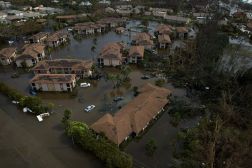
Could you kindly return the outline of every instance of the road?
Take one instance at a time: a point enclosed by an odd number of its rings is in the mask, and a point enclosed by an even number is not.
[[[78,149],[78,147],[72,145],[70,140],[64,135],[64,130],[60,123],[61,117],[62,119],[62,114],[55,114],[43,122],[42,123],[38,123],[35,117],[31,115],[25,114],[18,110],[16,106],[11,104],[4,96],[0,95],[0,163],[1,167],[20,168],[64,168],[77,168],[81,167],[92,168],[99,168],[103,167],[101,163],[96,158],[91,155],[84,152]]]

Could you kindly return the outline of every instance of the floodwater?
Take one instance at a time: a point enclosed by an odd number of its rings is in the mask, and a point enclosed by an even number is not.
[[[52,59],[59,58],[68,58],[89,59],[95,59],[96,57],[104,46],[109,43],[114,42],[122,42],[126,45],[129,45],[132,39],[132,38],[136,33],[137,32],[141,32],[142,30],[140,21],[128,21],[126,26],[126,30],[131,29],[131,31],[126,31],[126,32],[122,34],[118,34],[113,31],[107,32],[109,33],[99,34],[95,35],[86,37],[81,40],[77,40],[73,38],[73,36],[69,37],[71,38],[71,43],[63,48],[57,49],[51,53]],[[148,28],[149,32],[153,35],[156,27],[157,27],[158,23],[156,22],[149,22]],[[90,50],[92,46],[96,46],[96,50],[94,52]],[[94,42],[94,38],[98,39],[97,40],[96,45]]]
[[[91,87],[87,88],[83,88],[77,87],[78,94],[74,97],[66,93],[41,93],[38,95],[45,102],[55,103],[54,113],[48,118],[41,123],[38,122],[35,116],[24,114],[13,105],[4,97],[0,94],[0,121],[1,125],[0,140],[0,150],[6,155],[0,159],[0,165],[7,167],[58,167],[77,168],[81,167],[94,168],[104,167],[93,155],[82,151],[72,144],[71,140],[65,136],[61,121],[64,109],[68,109],[72,110],[72,119],[75,120],[85,122],[90,125],[106,113],[114,113],[133,99],[133,92],[132,88],[135,86],[140,87],[146,83],[150,83],[154,84],[157,78],[153,78],[146,80],[142,80],[141,78],[145,72],[137,67],[132,66],[133,71],[129,75],[131,81],[127,84],[122,86],[118,89],[114,89],[112,81],[107,81],[103,78],[98,81],[86,81],[91,83]],[[179,128],[175,128],[169,124],[169,116],[166,111],[164,114],[138,142],[134,141],[129,144],[125,150],[134,157],[135,161],[147,167],[151,167],[166,168],[171,160],[171,154],[172,140],[174,139]],[[129,32],[119,35],[113,32],[108,33],[97,36],[96,52],[92,54],[91,47],[93,44],[93,37],[87,37],[80,41],[76,40],[71,37],[71,43],[67,46],[53,51],[52,58],[67,58],[90,59],[95,58],[103,46],[108,43],[113,42],[122,41],[126,44],[131,42]],[[23,93],[28,95],[29,81],[33,76],[32,72],[21,74],[20,78],[11,78],[11,74],[16,71],[9,67],[6,68],[0,67],[0,80]],[[144,152],[144,146],[150,138],[156,139],[158,147],[154,158],[148,158]],[[168,82],[164,87],[168,88],[172,91],[174,96],[181,97],[185,97],[185,90],[175,88]],[[138,28],[141,21],[129,21],[127,27],[133,30],[131,35],[136,31],[142,31]],[[85,112],[84,108],[92,103],[97,107],[89,113]],[[150,21],[148,29],[153,33],[157,23]],[[112,99],[117,96],[123,96],[124,100],[115,104]],[[119,70],[112,68],[103,68],[102,72],[115,72]],[[10,162],[16,157],[15,163]]]

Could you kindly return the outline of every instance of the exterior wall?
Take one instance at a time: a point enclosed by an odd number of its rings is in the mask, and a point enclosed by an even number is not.
[[[28,68],[29,67],[34,67],[32,66],[36,65],[37,61],[36,59],[34,63],[33,63],[32,59],[26,59],[26,60],[16,60],[16,66],[18,67],[22,67],[22,62],[26,61],[25,62]]]
[[[43,84],[39,83],[35,83],[35,86],[32,86],[32,83],[31,86],[33,89],[47,92],[48,91],[55,91],[59,92],[66,91],[72,91],[73,89],[76,85],[76,81],[74,79],[71,84],[70,82],[70,84],[68,88],[67,83],[61,83],[63,84],[57,83],[49,83],[51,84],[45,83]],[[69,89],[71,90],[68,90]]]
[[[97,33],[101,33],[102,32],[101,28],[97,28],[96,31]]]
[[[166,48],[170,45],[168,43],[159,43],[159,48]]]
[[[186,39],[188,35],[188,33],[177,33],[177,38],[181,39],[182,40]]]
[[[33,71],[35,75],[38,74],[48,74],[50,73],[46,70],[35,70]]]
[[[121,65],[121,61],[117,59],[104,59],[104,66],[117,66]]]
[[[61,44],[60,43],[59,41],[51,41],[46,44],[50,47],[57,47]]]
[[[44,51],[40,54],[38,54],[38,60],[40,61],[44,59],[45,57],[45,51]]]
[[[86,32],[86,34],[94,34],[95,33],[94,29],[87,29]]]
[[[34,71],[35,76],[37,74],[75,74],[79,77],[82,78],[92,76],[92,71],[90,70],[78,70],[74,71],[70,68],[58,68],[56,69],[50,69],[50,71],[44,70],[34,70]]]
[[[7,65],[11,64],[12,60],[8,59],[1,58],[0,61],[2,65]]]

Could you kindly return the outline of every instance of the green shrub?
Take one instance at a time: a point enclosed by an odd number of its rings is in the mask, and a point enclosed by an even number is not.
[[[165,84],[165,80],[163,79],[159,79],[155,81],[155,85],[161,87]]]
[[[92,130],[90,130],[86,124],[79,122],[71,121],[67,127],[66,130],[67,135],[72,137],[75,143],[79,145],[85,150],[92,152],[95,156],[104,162],[105,162],[106,166],[106,167],[119,168],[132,168],[132,157],[127,154],[121,151],[120,150],[117,146],[108,141],[107,139],[100,135],[96,135]]]
[[[7,86],[6,84],[2,83],[0,83],[0,93],[4,94],[5,95],[12,100],[18,101],[20,102],[19,105],[21,108],[26,107],[30,108],[35,114],[39,114],[47,112],[49,109],[49,107],[42,104],[42,102],[40,98],[38,97],[24,96],[16,90]]]

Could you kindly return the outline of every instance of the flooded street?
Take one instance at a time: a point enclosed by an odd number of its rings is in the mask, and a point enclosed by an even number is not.
[[[126,26],[126,30],[131,29],[131,32],[127,31],[126,32],[122,34],[118,34],[113,31],[107,32],[107,33],[90,36],[84,37],[84,38],[80,40],[76,40],[72,35],[71,38],[71,43],[68,45],[62,48],[56,49],[52,52],[51,57],[52,55],[52,59],[59,58],[68,58],[89,59],[95,59],[96,57],[104,46],[109,43],[114,42],[122,42],[126,45],[129,45],[131,41],[133,36],[138,32],[142,32],[142,28],[140,27],[141,23],[140,21],[128,21]],[[149,32],[153,35],[156,27],[157,27],[158,23],[154,22],[149,22],[148,28]],[[96,48],[94,52],[92,52],[91,47],[93,46],[97,47]],[[98,39],[97,40],[96,45],[94,42],[94,38]]]
[[[76,87],[77,95],[73,96],[69,93],[39,93],[38,96],[45,102],[54,104],[54,114],[41,123],[38,122],[35,116],[31,116],[23,113],[13,105],[4,97],[0,94],[0,104],[1,110],[0,123],[2,123],[2,130],[0,136],[1,151],[5,152],[9,150],[13,152],[7,155],[4,163],[5,167],[56,167],[77,168],[81,167],[94,168],[103,167],[100,161],[92,155],[78,149],[78,147],[72,145],[72,141],[65,135],[61,122],[64,110],[69,108],[72,112],[72,119],[86,123],[90,125],[106,113],[114,113],[134,98],[133,87],[141,87],[148,82],[154,84],[158,78],[152,78],[145,80],[140,78],[146,73],[137,67],[132,66],[132,71],[129,76],[130,82],[114,90],[112,81],[108,81],[104,78],[98,81],[86,81],[91,83],[91,87],[85,88]],[[169,122],[169,116],[166,111],[161,118],[151,127],[141,140],[135,140],[128,145],[125,150],[134,157],[135,161],[152,168],[154,167],[165,168],[170,164],[172,152],[172,142],[179,128],[174,128]],[[59,58],[95,59],[102,47],[108,43],[122,41],[126,44],[130,43],[132,37],[137,31],[141,32],[140,21],[129,21],[127,25],[127,29],[131,29],[132,33],[126,32],[125,34],[119,35],[112,31],[107,33],[96,36],[83,38],[82,40],[75,40],[72,35],[70,44],[64,47],[54,50],[51,55],[52,59]],[[0,80],[24,94],[29,96],[29,81],[33,76],[32,72],[23,73],[17,78],[11,78],[11,76],[16,70],[10,67],[0,67]],[[154,157],[150,158],[146,156],[144,147],[147,141],[152,138],[156,140],[158,148]],[[168,82],[164,87],[170,89],[175,97],[185,97],[185,90],[175,88]],[[150,22],[148,28],[152,35],[158,23],[154,22]],[[84,108],[92,104],[96,106],[90,113],[84,112]],[[113,68],[103,68],[101,72],[115,72],[120,70]],[[117,103],[113,102],[113,99],[118,96],[122,96],[124,100]],[[94,37],[97,38],[96,48],[95,52],[91,52],[91,48],[94,44]],[[9,165],[11,160],[16,157],[18,160],[16,165]],[[19,134],[15,134],[15,130],[18,130]],[[29,152],[23,156],[22,152]],[[18,145],[13,147],[12,144]],[[10,135],[7,131],[11,131]],[[10,139],[10,144],[7,139]],[[8,125],[6,121],[11,124]]]

